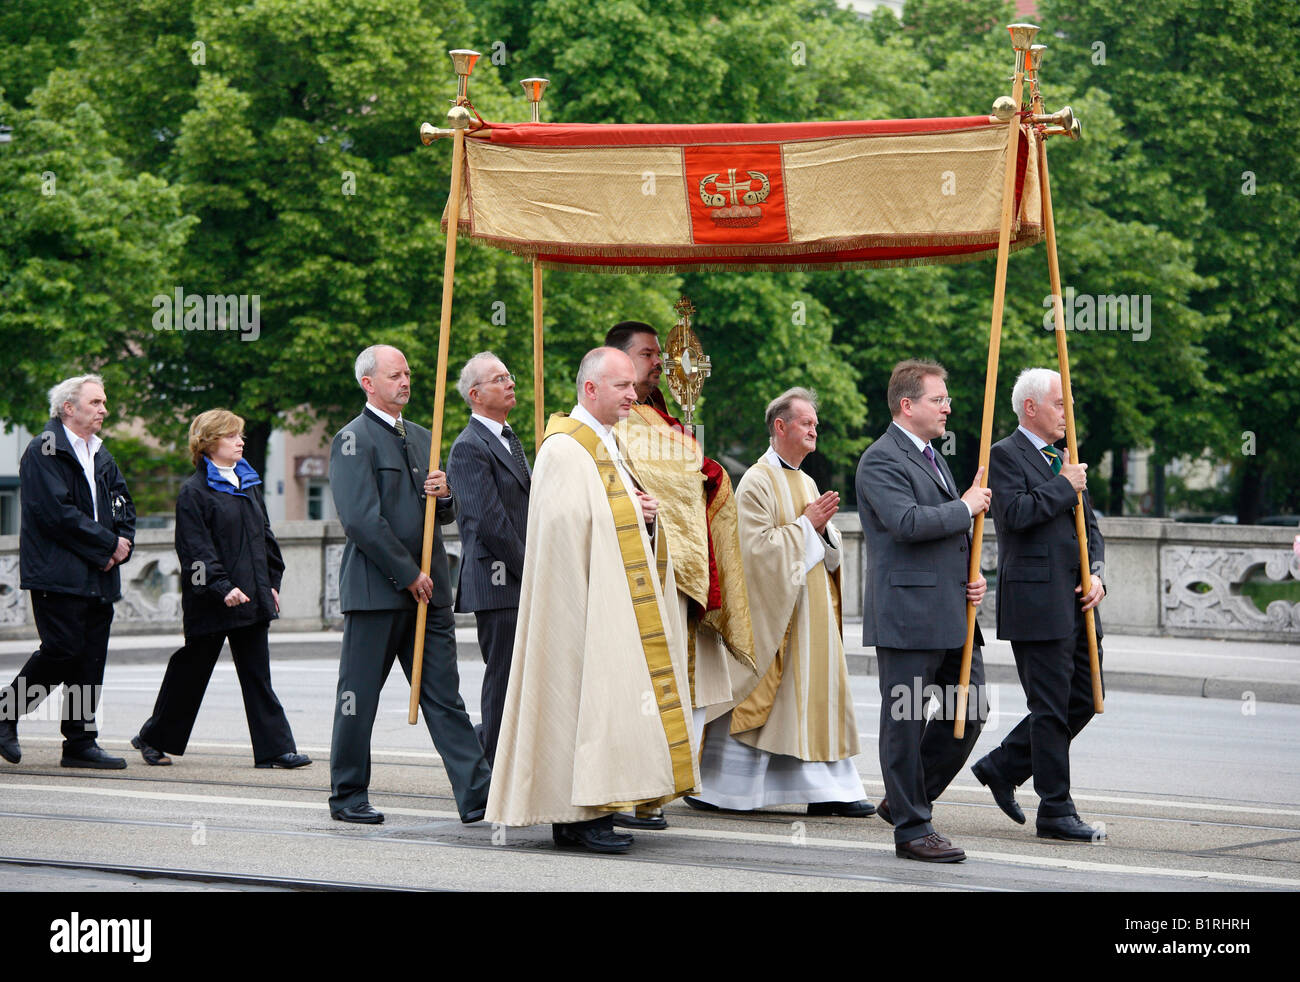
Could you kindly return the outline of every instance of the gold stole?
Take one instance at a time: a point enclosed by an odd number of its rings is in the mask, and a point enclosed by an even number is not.
[[[661,617],[640,537],[641,516],[637,505],[629,498],[622,479],[604,444],[592,428],[563,414],[551,415],[544,439],[558,433],[574,438],[593,458],[612,513],[643,650],[671,758],[675,789],[678,794],[690,792],[695,787],[689,732]],[[661,592],[665,590],[668,560],[663,534],[656,537],[656,563]],[[612,810],[626,810],[639,802],[617,802],[602,807]]]

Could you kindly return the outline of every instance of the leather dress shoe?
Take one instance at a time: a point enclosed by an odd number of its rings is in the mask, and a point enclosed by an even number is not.
[[[463,815],[460,820],[463,824],[470,825],[484,820],[485,816],[485,808],[482,807],[472,810]]]
[[[714,805],[699,798],[688,796],[683,796],[683,801],[690,807],[696,810],[711,812],[717,812],[723,810],[718,806]]]
[[[887,797],[882,799],[880,803],[876,806],[876,815],[892,826],[894,824],[891,812],[888,805]]]
[[[96,744],[92,744],[78,752],[71,754],[64,750],[61,760],[61,766],[66,767],[101,769],[123,769],[127,767],[127,763],[124,758],[111,756]]]
[[[656,813],[646,815],[622,813],[614,813],[613,818],[613,826],[637,830],[663,830],[668,828],[668,824],[661,810],[656,810]]]
[[[1080,842],[1091,842],[1104,840],[1106,836],[1104,829],[1095,828],[1083,822],[1077,814],[1056,817],[1039,815],[1036,823],[1038,837]]]
[[[297,768],[311,764],[311,760],[307,755],[294,752],[287,752],[267,761],[256,763],[255,768],[266,769],[275,767],[289,769]]]
[[[140,751],[145,762],[152,766],[167,766],[172,764],[172,759],[162,751],[144,742],[138,733],[130,741],[132,746]]]
[[[878,809],[865,799],[852,802],[833,801],[808,803],[807,814],[811,816],[835,816],[855,818],[864,818],[875,814]]]
[[[9,762],[16,764],[20,762],[22,754],[17,735],[17,726],[16,721],[0,721],[0,755]]]
[[[610,854],[620,854],[626,852],[632,846],[633,836],[616,833],[611,828],[597,827],[585,823],[559,824],[553,825],[553,841],[558,847],[583,848],[597,853]]]
[[[331,811],[331,817],[335,820],[358,824],[382,824],[384,820],[384,815],[373,807],[368,801],[362,803]]]
[[[967,856],[962,849],[953,845],[948,839],[936,833],[932,833],[922,837],[902,843],[896,843],[896,856],[924,862],[941,863],[952,863],[964,861]]]
[[[985,757],[972,766],[972,772],[979,782],[990,790],[995,802],[1006,815],[1018,824],[1025,824],[1025,816],[1014,795],[1015,786],[1000,777]]]

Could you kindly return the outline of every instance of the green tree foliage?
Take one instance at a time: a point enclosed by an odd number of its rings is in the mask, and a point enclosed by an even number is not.
[[[469,46],[483,52],[470,87],[475,106],[488,120],[526,119],[519,78],[549,76],[544,119],[592,122],[755,122],[980,114],[1009,89],[1011,4],[995,0],[912,0],[901,23],[884,10],[865,20],[827,0],[615,0],[598,4],[569,0],[256,0],[236,6],[193,0],[15,0],[0,16],[0,121],[15,126],[14,143],[0,149],[0,343],[20,356],[4,362],[0,414],[27,423],[41,414],[32,394],[80,367],[103,367],[119,407],[144,417],[165,445],[194,412],[224,404],[247,418],[254,464],[272,426],[346,421],[360,404],[350,365],[360,347],[383,340],[404,347],[416,373],[412,416],[432,414],[444,243],[440,222],[449,180],[449,143],[418,146],[418,123],[439,123],[455,87],[445,50]],[[1300,398],[1294,328],[1297,201],[1284,190],[1300,120],[1294,60],[1263,53],[1295,46],[1297,6],[1287,0],[1154,0],[1137,8],[1114,0],[1043,0],[1044,88],[1049,110],[1070,102],[1086,125],[1082,143],[1052,140],[1049,151],[1064,284],[1082,295],[1151,296],[1151,333],[1071,331],[1069,339],[1083,459],[1153,444],[1160,459],[1234,447],[1244,429],[1259,433],[1257,456],[1237,460],[1244,496],[1282,508],[1300,479],[1285,445]],[[577,360],[621,318],[671,325],[673,300],[686,292],[715,367],[700,414],[709,451],[747,465],[763,447],[762,405],[789,384],[811,385],[822,395],[822,451],[811,463],[819,478],[849,493],[857,454],[887,423],[884,384],[900,357],[936,357],[950,369],[957,478],[967,481],[975,468],[995,267],[978,264],[846,272],[614,276],[552,271],[545,275],[545,408],[568,408]],[[471,353],[492,348],[520,378],[516,423],[526,430],[534,409],[531,274],[526,261],[465,241],[459,247],[448,382]],[[1049,280],[1042,246],[1011,257],[994,435],[1015,425],[1008,394],[1019,368],[1056,361],[1054,337],[1043,325]],[[258,340],[232,332],[156,330],[154,297],[183,293],[260,296]],[[466,420],[463,404],[447,399],[447,440]],[[57,173],[58,195],[42,196],[41,173]]]

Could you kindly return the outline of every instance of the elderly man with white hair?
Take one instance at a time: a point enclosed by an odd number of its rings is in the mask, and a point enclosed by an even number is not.
[[[1032,367],[1020,373],[1011,396],[1020,424],[1015,432],[991,447],[989,481],[998,542],[997,637],[1010,641],[1030,713],[993,750],[971,767],[976,778],[990,789],[996,803],[1016,823],[1026,821],[1013,790],[1032,775],[1040,802],[1035,820],[1038,837],[1087,842],[1105,838],[1105,833],[1081,821],[1070,795],[1069,747],[1094,714],[1084,611],[1097,607],[1103,596],[1104,543],[1086,489],[1086,464],[1069,462],[1067,452],[1054,445],[1065,436],[1065,407],[1059,373]],[[1074,508],[1082,492],[1092,578],[1090,591],[1083,595]],[[1098,616],[1095,631],[1099,641],[1103,630]]]
[[[135,531],[135,509],[122,474],[98,435],[108,412],[102,377],[89,373],[64,380],[49,390],[50,419],[43,431],[31,441],[21,459],[20,587],[30,591],[30,604],[41,643],[9,687],[0,691],[0,755],[13,764],[22,759],[17,734],[17,718],[33,710],[57,685],[64,685],[62,767],[125,769],[126,760],[107,754],[97,743],[96,711],[103,678],[114,603],[121,598],[119,566],[130,558]]]

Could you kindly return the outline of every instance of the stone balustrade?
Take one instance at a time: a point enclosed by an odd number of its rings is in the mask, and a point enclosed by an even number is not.
[[[1292,549],[1296,529],[1268,526],[1197,525],[1147,518],[1102,518],[1101,526],[1107,545],[1105,582],[1109,593],[1102,609],[1106,630],[1114,633],[1300,642],[1300,603],[1276,599],[1260,610],[1240,589],[1248,579],[1278,582],[1300,580],[1300,559]],[[338,568],[345,539],[338,521],[292,521],[274,526],[287,566],[281,593],[282,615],[273,628],[281,631],[311,631],[341,624],[338,594]],[[174,633],[180,630],[180,568],[169,530],[144,530],[138,535],[134,557],[122,570],[124,595],[116,610],[114,632],[121,634]],[[35,638],[26,596],[19,588],[18,536],[0,536],[0,639]],[[833,520],[845,539],[843,616],[860,618],[864,561],[861,530],[856,514],[844,511]],[[982,564],[990,581],[990,594],[978,613],[981,625],[992,627],[997,541],[991,523],[986,523]],[[459,559],[459,543],[453,530],[446,543],[454,565]]]

